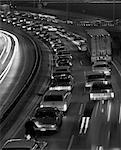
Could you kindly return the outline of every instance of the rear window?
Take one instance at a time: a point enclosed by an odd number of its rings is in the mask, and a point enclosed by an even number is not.
[[[105,74],[98,74],[94,75],[88,75],[87,78],[88,81],[95,80],[93,79],[105,78]]]
[[[47,101],[49,102],[50,101],[63,101],[63,99],[62,95],[48,95],[44,97],[44,101],[48,102]]]
[[[98,91],[99,89],[99,91],[108,89],[112,89],[112,84],[106,84],[100,83],[102,84],[93,84],[92,88],[94,91]]]

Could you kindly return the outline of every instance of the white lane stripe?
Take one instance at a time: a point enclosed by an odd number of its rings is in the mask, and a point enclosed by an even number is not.
[[[79,133],[80,135],[82,132],[83,126],[84,128],[86,118],[84,117],[82,117],[82,120]]]
[[[73,142],[74,136],[75,135],[72,135],[68,146],[67,150],[70,150]]]
[[[81,104],[80,107],[79,112],[79,116],[81,114],[83,106],[83,104]]]
[[[97,116],[97,112],[99,109],[99,103],[97,103],[97,105],[95,109],[96,109],[95,112],[95,118]]]
[[[86,120],[85,128],[84,133],[86,133],[89,123],[89,119],[91,118],[87,117]]]
[[[111,112],[111,103],[109,103],[108,108],[108,113],[107,122],[111,121],[110,120]]]
[[[120,103],[120,107],[119,118],[119,125],[121,122],[121,105]]]

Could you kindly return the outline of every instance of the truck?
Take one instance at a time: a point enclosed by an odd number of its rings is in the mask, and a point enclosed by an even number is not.
[[[96,61],[100,60],[104,60],[108,62],[111,62],[112,58],[111,56],[112,52],[111,48],[112,42],[112,40],[110,34],[104,29],[87,29],[89,30],[84,30],[86,31],[87,41],[87,46],[89,54],[91,58],[91,62],[94,63]]]

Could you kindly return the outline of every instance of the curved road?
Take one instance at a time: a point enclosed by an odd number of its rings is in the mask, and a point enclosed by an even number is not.
[[[91,70],[91,67],[87,56],[85,52],[78,52],[77,48],[70,42],[64,39],[63,39],[65,44],[72,54],[73,56],[73,66],[72,73],[74,77],[75,81],[75,85],[72,94],[72,99],[71,104],[67,113],[64,117],[62,126],[59,132],[58,133],[54,133],[38,134],[38,139],[41,140],[46,140],[48,143],[48,149],[51,150],[73,150],[77,149],[82,150],[89,150],[87,149],[97,150],[96,148],[100,149],[102,145],[105,148],[114,148],[119,147],[121,148],[120,142],[121,128],[121,124],[118,123],[119,117],[119,105],[121,102],[119,98],[118,100],[119,93],[120,95],[121,83],[120,85],[121,80],[119,75],[114,67],[112,67],[112,81],[114,89],[116,93],[116,97],[114,101],[115,102],[110,102],[111,108],[111,112],[109,117],[109,105],[108,103],[102,104],[100,103],[95,106],[90,124],[86,134],[84,135],[79,134],[79,127],[78,129],[79,121],[79,117],[82,111],[84,105],[88,100],[89,102],[89,98],[88,94],[84,93],[83,86],[84,88],[84,71]],[[15,138],[23,138],[24,136],[24,127],[21,127],[19,131],[15,133]],[[108,117],[109,119],[108,123],[107,124],[107,119]]]
[[[71,104],[67,113],[64,117],[62,126],[59,132],[57,133],[51,133],[41,134],[43,133],[38,134],[38,139],[41,140],[46,140],[48,143],[48,149],[51,150],[77,150],[75,149],[84,150],[99,150],[105,148],[107,149],[112,148],[120,148],[121,150],[121,125],[120,121],[121,103],[120,96],[121,98],[121,78],[116,69],[112,66],[112,80],[113,86],[115,93],[115,97],[114,101],[111,101],[103,104],[101,103],[97,103],[93,111],[92,117],[89,124],[89,127],[85,135],[79,134],[79,127],[78,129],[79,121],[79,117],[85,104],[89,101],[89,97],[88,93],[84,93],[84,71],[88,71],[91,70],[91,66],[88,57],[86,56],[86,52],[78,52],[77,47],[73,45],[70,41],[68,41],[63,38],[63,40],[67,48],[72,53],[73,57],[73,64],[72,73],[75,79],[73,92],[72,93],[72,97]],[[2,142],[10,138],[24,138],[24,126],[25,118],[24,121],[19,127],[15,124],[14,128],[7,133],[6,136]],[[48,72],[45,68],[49,65],[43,63],[44,68],[43,68],[41,72],[43,76],[48,77]],[[48,61],[47,58],[49,55],[47,49],[42,52],[45,60],[44,62]],[[34,97],[34,100],[37,101],[39,97],[36,93],[36,97]],[[33,112],[29,110],[27,117]],[[21,122],[23,118],[19,117],[19,121],[21,118]],[[41,97],[43,93],[40,92]],[[46,74],[43,74],[43,70],[44,72]],[[13,132],[13,134],[11,133],[9,132]]]

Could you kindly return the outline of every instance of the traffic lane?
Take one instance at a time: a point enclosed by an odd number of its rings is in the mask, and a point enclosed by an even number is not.
[[[118,122],[119,110],[119,104],[112,101],[113,102],[109,101],[104,104],[100,103],[99,104],[97,109],[96,107],[96,112],[95,117],[92,117],[92,124],[90,125],[92,129],[91,129],[90,133],[91,144],[97,146],[101,146],[105,148],[113,148],[115,147],[120,148],[120,134],[119,129],[120,127]]]
[[[70,148],[70,144],[74,135],[75,130],[79,130],[77,129],[76,129],[78,121],[78,113],[81,111],[80,96],[79,94],[78,97],[75,101],[75,99],[73,96],[72,101],[69,107],[67,114],[66,113],[63,119],[62,127],[60,128],[59,132],[55,133],[54,132],[40,133],[38,131],[37,135],[37,139],[41,141],[42,140],[44,140],[48,142],[48,150],[59,150],[68,149],[69,146]],[[15,138],[24,138],[25,131],[24,126],[23,126],[20,131],[16,134]],[[75,96],[75,91],[74,94]]]
[[[80,79],[83,78],[83,72],[82,74],[80,73],[81,76],[78,76],[78,74],[80,70],[80,66],[79,61],[76,62],[77,59],[75,58],[74,57],[75,61],[73,64],[74,64],[72,68],[72,73],[74,72],[74,77],[78,78],[76,82],[79,82],[76,84],[74,84],[74,88],[72,92],[72,99],[71,104],[67,113],[64,117],[63,119],[63,123],[61,128],[59,132],[51,135],[51,133],[48,135],[46,135],[38,134],[38,139],[41,140],[41,139],[46,140],[49,144],[49,149],[67,149],[70,145],[71,140],[72,142],[73,136],[73,135],[76,129],[74,128],[76,127],[75,124],[77,124],[78,120],[78,114],[81,110],[82,107],[81,106],[82,103],[87,101],[87,95],[83,94],[82,87],[83,89],[83,85],[80,83]],[[22,127],[18,133],[17,133],[15,137],[18,138],[23,138],[25,133],[25,130],[23,125]],[[72,47],[68,45],[71,50],[70,50],[73,56],[77,57],[73,55],[77,53],[74,52],[76,52],[78,53],[79,52],[73,49],[75,48],[70,48]],[[74,66],[75,68],[75,62],[77,63],[78,67],[79,66],[76,72],[73,69]],[[77,76],[79,77],[76,77]]]
[[[77,118],[74,122],[73,126],[73,130],[71,127],[70,128],[71,129],[69,134],[70,134],[68,138],[65,139],[68,139],[68,142],[64,143],[64,146],[62,147],[59,145],[62,144],[62,136],[61,138],[59,137],[61,133],[61,129],[60,132],[56,135],[56,134],[50,138],[50,136],[44,136],[40,137],[48,141],[50,145],[49,144],[50,148],[50,149],[59,147],[62,148],[66,147],[73,148],[74,145],[73,141],[75,141],[78,131],[78,120]],[[79,106],[80,103],[80,107],[81,106],[81,102],[87,102],[89,100],[87,95],[84,95],[80,92],[81,90],[80,86],[81,87],[83,88],[84,87],[80,85],[82,84],[77,84],[76,84],[73,90],[73,97],[74,103],[73,102],[72,100],[72,104],[76,103],[77,103],[77,106]],[[79,143],[74,144],[78,146],[76,147],[79,148],[80,148],[80,144],[79,144],[80,142],[83,148],[81,149],[85,148],[85,144],[88,148],[90,145],[90,138],[86,135],[84,136],[78,137],[77,140]],[[82,79],[82,82],[84,82],[82,77],[83,76],[81,72],[80,74],[82,76],[79,76],[78,77],[78,72],[80,72],[78,69],[80,68],[80,66],[79,62],[76,58],[76,55],[75,57],[75,61],[78,65],[79,66],[77,70],[79,71],[75,73],[75,70],[74,73],[74,77],[76,77],[78,82],[80,83],[80,79]],[[67,126],[65,122],[63,122],[62,128],[64,128],[69,126],[71,125],[70,124],[67,120]],[[81,107],[80,108],[78,107],[78,110],[76,110],[76,114],[78,117],[78,114],[80,110]],[[74,106],[72,105],[70,105],[70,109],[68,110],[71,110],[73,112],[74,109],[75,111],[75,107],[71,109],[71,106]],[[55,145],[55,140],[57,140],[57,142]],[[89,68],[91,67],[89,66],[85,66]],[[74,66],[72,69],[72,73],[73,71]],[[80,54],[77,51],[78,55]],[[86,141],[86,144],[83,142]],[[73,65],[76,67],[77,65]],[[85,70],[88,68],[83,69]],[[70,114],[68,113],[67,113],[68,115]],[[55,135],[55,138],[52,137],[54,137]],[[83,100],[82,98],[83,96]],[[74,53],[75,55],[75,52]],[[70,117],[71,119],[71,116]],[[67,129],[69,128],[66,129],[68,131]],[[24,133],[23,134],[24,136]]]

